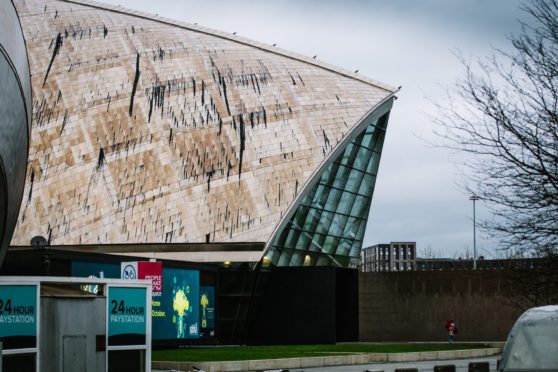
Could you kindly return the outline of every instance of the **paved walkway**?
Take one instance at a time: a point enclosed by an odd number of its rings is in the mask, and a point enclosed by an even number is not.
[[[390,371],[396,368],[394,363],[408,364],[424,364],[426,369],[431,369],[432,363],[445,364],[439,361],[466,359],[475,359],[479,360],[492,358],[502,352],[500,347],[492,348],[445,351],[399,353],[365,353],[316,357],[305,357],[295,358],[230,361],[198,362],[156,361],[152,363],[153,369],[166,370],[179,370],[184,371],[200,369],[215,372],[257,371],[287,369],[300,371],[321,368],[325,371],[338,371],[342,368],[348,371],[362,371],[366,369],[361,367],[369,365],[373,366],[384,365]],[[351,368],[348,366],[356,366]]]
[[[496,371],[496,362],[498,357],[490,357],[488,358],[458,359],[456,360],[428,361],[397,363],[387,363],[362,365],[340,366],[313,368],[295,369],[290,369],[291,372],[295,371],[300,372],[304,371],[313,372],[358,372],[378,370],[386,372],[392,372],[396,369],[401,368],[418,368],[419,372],[432,372],[435,365],[445,365],[452,364],[456,366],[456,372],[468,372],[468,364],[471,362],[490,362],[490,371]]]
[[[431,361],[396,363],[388,363],[361,365],[324,367],[316,368],[290,369],[291,372],[361,372],[369,370],[374,371],[394,372],[397,368],[418,368],[418,372],[432,372],[434,367],[434,366],[452,364],[456,366],[456,372],[468,372],[468,364],[471,362],[489,362],[490,366],[490,371],[496,371],[496,362],[498,357],[491,357],[489,358],[482,358],[460,359],[453,360]],[[161,370],[153,369],[152,372],[166,372],[171,370]]]

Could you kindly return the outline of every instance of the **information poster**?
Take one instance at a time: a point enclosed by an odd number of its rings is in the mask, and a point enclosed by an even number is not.
[[[3,345],[3,349],[37,348],[37,285],[0,285],[0,341]]]
[[[146,288],[120,287],[109,287],[108,294],[108,312],[107,316],[108,322],[108,346],[127,345],[146,345],[146,327],[147,323],[146,314],[147,307],[146,300]]]
[[[138,278],[140,279],[151,280],[152,284],[152,294],[153,298],[159,298],[162,293],[162,262],[138,262]]]
[[[200,289],[200,337],[211,337],[215,336],[215,287],[211,286],[201,286]]]
[[[162,273],[163,281],[162,291],[159,297],[153,297],[152,306],[152,316],[153,332],[152,337],[155,339],[194,339],[199,338],[200,332],[200,301],[199,271],[195,270],[172,269],[164,268]]]
[[[142,280],[151,280],[152,284],[152,295],[154,299],[156,299],[161,296],[162,290],[162,263],[154,261],[136,261],[132,262],[121,262],[121,278],[126,279],[133,280],[137,279]]]

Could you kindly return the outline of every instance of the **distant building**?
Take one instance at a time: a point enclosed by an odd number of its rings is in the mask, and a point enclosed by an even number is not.
[[[379,244],[362,249],[361,260],[362,271],[366,272],[375,271],[402,271],[413,270],[416,259],[416,242],[392,242],[388,244]]]

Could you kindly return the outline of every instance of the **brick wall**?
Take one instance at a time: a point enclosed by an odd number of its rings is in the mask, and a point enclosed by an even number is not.
[[[502,270],[461,270],[457,271],[442,271],[367,273],[359,273],[359,333],[360,341],[442,341],[448,339],[444,326],[446,319],[455,320],[459,332],[455,339],[462,341],[504,341],[513,324],[522,311],[508,304],[505,293],[508,288]]]

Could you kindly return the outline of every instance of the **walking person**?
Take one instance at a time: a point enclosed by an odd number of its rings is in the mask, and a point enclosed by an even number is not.
[[[446,323],[446,327],[448,335],[448,341],[450,344],[454,342],[454,336],[457,332],[457,328],[454,321],[450,319]]]

